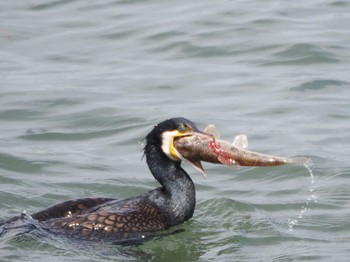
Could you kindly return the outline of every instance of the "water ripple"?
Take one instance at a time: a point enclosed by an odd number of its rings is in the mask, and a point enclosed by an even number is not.
[[[332,63],[338,63],[340,60],[333,54],[329,52],[323,50],[319,50],[315,45],[305,44],[296,44],[291,46],[280,52],[273,54],[273,61],[261,63],[261,65],[266,66],[294,65],[303,65],[303,66],[311,64]]]
[[[99,1],[33,0],[29,1],[2,1],[0,34],[1,54],[0,69],[0,200],[3,220],[19,213],[24,209],[39,210],[64,199],[95,195],[122,198],[139,194],[159,186],[141,159],[143,146],[138,143],[157,122],[173,116],[185,116],[198,123],[201,129],[213,123],[228,140],[238,133],[246,133],[254,141],[252,149],[279,155],[308,155],[314,160],[316,182],[310,185],[310,178],[303,167],[289,166],[269,168],[241,168],[232,170],[208,164],[208,179],[203,181],[186,166],[197,187],[197,206],[192,220],[175,228],[183,231],[178,234],[165,236],[125,250],[104,243],[75,245],[60,238],[14,237],[9,235],[0,241],[1,258],[14,261],[46,261],[69,257],[73,261],[147,260],[170,261],[348,261],[350,235],[348,189],[350,143],[349,120],[349,2],[336,0],[279,2],[275,1],[195,1],[182,4],[178,1],[103,0]],[[289,221],[296,222],[290,232]]]

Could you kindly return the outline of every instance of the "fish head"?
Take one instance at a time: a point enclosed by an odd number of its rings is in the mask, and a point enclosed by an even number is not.
[[[200,161],[219,164],[224,164],[220,158],[220,150],[221,150],[216,142],[216,137],[211,133],[202,132],[198,130],[193,130],[192,132],[187,134],[183,136],[175,137],[173,142],[174,148],[176,151],[176,155],[179,159],[183,160],[188,163],[198,171],[202,174],[203,177],[207,177]]]

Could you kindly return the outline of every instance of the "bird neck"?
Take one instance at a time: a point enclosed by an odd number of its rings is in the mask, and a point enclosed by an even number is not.
[[[163,209],[166,208],[167,217],[169,225],[174,225],[182,223],[192,217],[195,206],[195,187],[193,182],[187,173],[180,166],[181,162],[176,162],[171,160],[161,152],[161,149],[153,146],[146,146],[145,151],[147,162],[151,172],[155,178],[162,186],[162,195],[161,200],[156,200],[159,202]]]

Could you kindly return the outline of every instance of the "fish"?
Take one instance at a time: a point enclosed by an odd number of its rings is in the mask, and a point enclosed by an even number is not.
[[[250,151],[246,149],[248,145],[248,140],[246,135],[237,135],[233,143],[220,139],[213,125],[209,125],[203,132],[197,132],[193,135],[180,137],[174,140],[174,145],[177,151],[186,159],[190,161],[190,164],[204,175],[205,175],[203,168],[200,162],[200,159],[207,162],[237,167],[240,166],[256,166],[254,167],[274,166],[288,164],[300,164],[305,165],[308,161],[308,157],[282,157]]]

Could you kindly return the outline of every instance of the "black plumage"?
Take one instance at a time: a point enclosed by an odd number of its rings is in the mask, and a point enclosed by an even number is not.
[[[172,118],[161,123],[155,126],[151,132],[146,136],[146,144],[144,150],[147,163],[151,172],[155,178],[162,186],[141,195],[122,200],[107,198],[90,198],[67,201],[31,215],[34,219],[38,220],[43,227],[53,230],[80,237],[96,238],[111,237],[117,239],[122,239],[130,236],[141,235],[162,230],[174,225],[180,224],[192,217],[195,207],[195,187],[190,177],[181,166],[181,162],[177,159],[173,159],[166,154],[162,148],[164,142],[163,133],[184,129],[194,131],[198,130],[192,122],[183,118]]]

